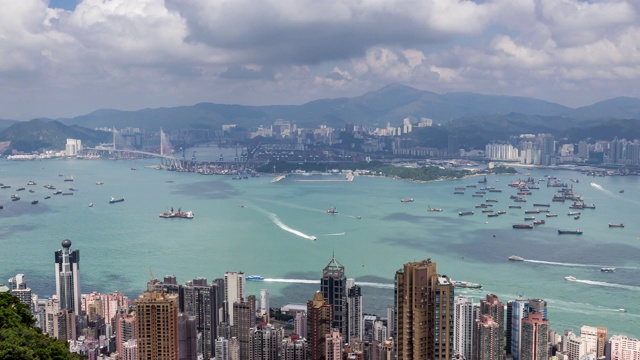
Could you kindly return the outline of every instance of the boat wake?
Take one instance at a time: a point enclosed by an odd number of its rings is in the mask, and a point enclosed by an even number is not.
[[[615,195],[614,193],[606,189],[600,185],[592,182],[592,183],[589,184],[596,189],[605,193],[609,195]]]
[[[612,283],[597,281],[579,279],[575,279],[574,281],[586,284],[600,286],[619,288],[623,289],[640,291],[640,287],[636,286]]]
[[[269,217],[272,221],[275,224],[283,230],[284,230],[300,237],[304,238],[308,240],[316,240],[315,236],[308,235],[300,231],[294,229],[288,226],[284,223],[281,220],[276,214],[271,213],[270,212]]]
[[[267,282],[289,283],[298,284],[319,284],[320,280],[296,279],[288,279],[270,278],[266,278],[262,281]],[[394,284],[377,283],[369,282],[360,282],[356,281],[357,285],[365,287],[371,287],[385,289],[394,289]]]
[[[346,232],[343,232],[339,233],[326,234],[323,236],[341,236],[346,235]]]
[[[537,260],[525,259],[524,262],[534,263],[541,264],[559,266],[571,267],[594,268],[601,268],[614,267],[620,269],[635,269],[635,270],[639,269],[638,267],[628,266],[611,266],[607,265],[587,264],[570,263],[556,262]]]

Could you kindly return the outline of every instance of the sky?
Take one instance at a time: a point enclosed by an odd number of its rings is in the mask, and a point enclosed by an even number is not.
[[[106,108],[129,110],[186,105],[207,102],[250,105],[299,104],[322,98],[353,97],[396,83],[439,93],[462,92],[533,97],[576,107],[619,96],[640,97],[640,0],[235,0],[0,0],[0,119],[27,120],[38,117],[71,117]]]

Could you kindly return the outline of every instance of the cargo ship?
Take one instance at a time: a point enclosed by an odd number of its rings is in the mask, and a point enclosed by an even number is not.
[[[558,234],[570,234],[581,235],[583,232],[581,230],[577,229],[575,230],[558,230]]]
[[[465,216],[472,215],[475,213],[472,211],[466,211],[464,212],[459,212],[459,216]]]
[[[515,229],[533,229],[533,225],[531,224],[514,224],[512,227]]]
[[[624,224],[622,223],[614,224],[610,223],[607,225],[611,228],[624,228]]]
[[[414,202],[414,199],[412,198],[404,198],[406,199],[402,199],[401,202],[406,203],[410,202]]]

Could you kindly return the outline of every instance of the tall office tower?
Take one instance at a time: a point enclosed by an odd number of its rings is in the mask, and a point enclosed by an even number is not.
[[[136,339],[130,339],[123,344],[122,348],[123,349],[117,352],[121,355],[122,360],[139,360],[138,356],[137,341]]]
[[[31,312],[34,313],[35,308],[33,307],[32,300],[32,292],[25,282],[25,278],[24,274],[17,274],[16,276],[9,279],[8,282],[11,295],[18,297],[21,303],[29,306]]]
[[[62,249],[55,252],[56,293],[59,300],[61,309],[67,309],[73,312],[77,315],[81,315],[81,304],[80,281],[79,267],[80,257],[79,250],[70,251],[71,241],[67,239],[62,241]]]
[[[404,264],[404,268],[397,271],[395,278],[395,301],[397,312],[396,320],[397,338],[397,357],[403,359],[449,359],[453,354],[453,311],[454,289],[450,279],[437,275],[436,263],[427,258],[426,260]]]
[[[174,294],[169,294],[153,291],[155,292],[145,292],[135,301],[136,311],[136,325],[138,353],[140,359],[153,359],[178,360],[178,296]]]
[[[264,321],[268,323],[269,321],[269,314],[270,310],[269,299],[269,293],[267,289],[261,289],[260,292],[260,306],[261,314],[263,317]]]
[[[549,321],[543,318],[543,314],[538,312],[530,312],[527,317],[522,322],[521,355],[520,360],[546,360],[549,358],[548,353],[548,325]]]
[[[225,338],[221,337],[218,337],[215,341],[215,360],[229,360],[229,340]]]
[[[218,305],[215,302],[217,298],[215,293],[219,290],[215,284],[208,286],[206,278],[197,278],[190,282],[186,282],[182,289],[184,309],[184,313],[196,317],[196,329],[200,336],[200,340],[198,346],[198,353],[206,359],[208,359],[214,356],[214,342],[217,337],[217,327],[218,323],[217,312]]]
[[[233,307],[235,302],[245,298],[245,280],[244,273],[240,272],[226,272],[224,278],[224,292],[225,314],[224,321],[228,322],[232,327],[234,324],[234,311]]]
[[[281,328],[276,328],[273,326],[264,322],[262,322],[249,330],[249,355],[248,359],[257,360],[278,360],[279,358],[280,347],[284,334],[284,330]]]
[[[309,360],[319,360],[324,359],[325,353],[325,336],[330,332],[333,318],[332,313],[333,308],[324,297],[322,293],[318,291],[315,294],[312,301],[307,301],[307,336],[309,356]]]
[[[119,354],[123,354],[123,349],[124,343],[132,339],[136,339],[136,320],[135,313],[128,313],[127,308],[122,308],[116,315],[114,320],[114,324],[116,339],[116,349]]]
[[[228,342],[229,348],[229,360],[241,360],[240,353],[240,347],[239,340],[235,337],[233,337],[229,339],[229,344]]]
[[[396,338],[395,329],[395,308],[392,306],[388,306],[387,309],[387,323],[388,333],[390,337]]]
[[[581,327],[580,335],[583,340],[585,344],[585,354],[595,354],[597,359],[598,358],[605,356],[605,344],[606,346],[608,332],[606,327],[594,327],[585,325]]]
[[[529,300],[520,298],[517,299],[509,302],[510,316],[507,323],[510,323],[510,328],[506,329],[508,330],[507,340],[510,340],[507,345],[514,360],[520,360],[521,334],[522,319],[526,318],[529,312]]]
[[[294,333],[297,334],[302,335],[303,337],[307,335],[307,328],[308,330],[307,323],[307,312],[301,311],[297,312],[296,311],[294,322]]]
[[[454,299],[454,339],[453,348],[456,353],[463,355],[465,359],[470,360],[472,359],[474,323],[477,318],[477,311],[474,311],[475,308],[472,300],[464,296],[456,296]]]
[[[342,359],[342,345],[343,341],[339,329],[335,328],[325,335],[325,355],[324,360],[338,360]]]
[[[192,316],[185,313],[180,313],[178,316],[178,356],[179,360],[198,360],[198,341],[197,320],[196,316]],[[201,342],[205,342],[203,338]]]
[[[346,342],[350,342],[352,338],[356,338],[362,340],[363,334],[362,329],[363,309],[361,288],[357,285],[354,285],[348,288],[347,295],[347,320],[348,338],[345,338]]]
[[[283,339],[281,345],[281,353],[280,360],[307,360],[307,343],[306,339],[302,337],[297,334],[292,334],[291,336]]]
[[[609,340],[610,360],[634,360],[640,358],[640,340],[627,337],[623,335],[614,335]]]
[[[255,312],[256,306],[256,299],[254,295],[250,295],[247,300],[241,299],[234,302],[232,307],[234,316],[232,328],[232,336],[237,338],[240,349],[240,359],[248,359],[249,353],[249,329],[255,326],[256,322]]]
[[[226,321],[228,324],[228,320],[225,317],[225,282],[223,278],[217,278],[212,281],[212,286],[217,286],[216,298],[217,310],[216,308],[218,325],[219,324]]]
[[[323,296],[332,307],[332,313],[333,319],[332,324],[332,328],[338,328],[344,340],[348,337],[347,326],[347,318],[346,314],[347,306],[347,299],[346,284],[347,280],[345,274],[344,267],[333,257],[326,267],[323,269],[323,273],[321,281],[321,291]]]
[[[473,355],[471,359],[478,360],[504,360],[505,358],[502,342],[502,333],[500,324],[494,321],[490,315],[486,314],[482,314],[478,320],[475,320],[473,351]]]

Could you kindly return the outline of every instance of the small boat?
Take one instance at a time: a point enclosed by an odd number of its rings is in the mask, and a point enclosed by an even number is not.
[[[573,212],[570,212],[566,215],[573,216],[580,215],[581,213],[582,212],[577,212],[571,211]]]
[[[89,203],[88,206],[89,207],[93,207],[93,203]]]
[[[441,212],[444,211],[440,208],[435,208],[429,207],[428,210],[430,212]]]
[[[68,196],[73,195],[73,192],[63,192],[62,195],[64,196]]]
[[[20,199],[21,198],[17,195],[13,194],[10,196],[12,201],[19,201]]]
[[[581,230],[577,229],[575,230],[558,230],[558,234],[568,234],[581,235],[583,232]]]
[[[263,281],[264,279],[264,277],[257,275],[249,275],[245,277],[246,280],[251,281]]]
[[[623,223],[619,223],[615,224],[610,223],[607,225],[611,228],[624,228],[624,224]]]
[[[574,215],[574,220],[576,220],[580,219],[580,215],[576,215],[575,217]]]
[[[71,188],[68,189],[71,191],[78,191],[78,189],[76,188],[71,187]]]
[[[360,216],[356,216],[356,219],[362,219],[362,217]]]
[[[31,180],[32,181],[28,181],[27,185],[36,185],[36,183],[35,182]]]
[[[481,198],[485,196],[481,194],[480,194],[473,194],[472,197],[476,197]]]
[[[108,202],[111,204],[119,202],[123,202],[124,201],[124,197],[118,198],[111,197],[111,200]]]
[[[496,203],[499,201],[496,199],[486,199],[485,202],[491,202]]]
[[[134,167],[131,167],[131,168],[132,171],[136,171],[138,169]]]
[[[11,188],[11,186],[9,185],[4,185],[0,186],[0,188],[4,189],[8,188]]]
[[[616,269],[612,267],[604,267],[599,270],[602,272],[615,272]]]
[[[525,259],[519,256],[511,255],[513,256],[508,257],[508,260],[513,261],[524,261]]]
[[[533,225],[531,224],[514,224],[512,227],[515,229],[533,229]]]
[[[43,198],[45,199],[50,199],[51,197],[52,196],[48,195]]]
[[[452,280],[453,286],[456,287],[471,289],[482,289],[482,285],[477,283],[470,282],[464,281],[456,281]]]
[[[30,203],[33,205],[38,204],[38,200],[34,200]]]
[[[19,187],[21,188],[17,188],[16,191],[22,191],[26,189],[23,187]]]
[[[66,178],[62,181],[68,182],[70,182],[74,181],[73,176],[71,176]]]
[[[96,185],[102,185],[105,183],[102,181],[98,181],[97,180]]]
[[[58,190],[53,193],[54,195],[58,195],[62,194],[62,191]]]
[[[535,219],[536,218],[532,216],[530,217],[524,217],[524,221],[534,221]]]
[[[50,190],[55,190],[55,186],[48,184],[44,185],[44,188],[46,188]]]
[[[502,211],[498,211],[497,214],[500,215],[506,214],[506,211],[500,210]]]
[[[541,220],[537,220],[532,223],[535,225],[540,225],[545,224],[545,220],[543,219],[539,219]]]
[[[327,213],[330,214],[338,214],[338,212],[335,206],[331,207],[331,208],[326,210]]]
[[[414,202],[414,199],[412,198],[404,198],[406,199],[402,199],[401,202],[406,203],[410,202]]]
[[[4,206],[2,205],[0,205],[0,209],[3,209]]]
[[[618,312],[624,312],[622,313],[626,312],[626,309],[622,308],[617,309]]]
[[[455,191],[454,194],[459,195],[464,195],[464,191]]]
[[[566,275],[565,280],[570,281],[575,281],[578,280],[574,277],[572,276],[567,276]]]
[[[309,239],[314,241],[318,239],[317,238],[316,236],[310,236]]]
[[[472,215],[475,213],[472,211],[466,211],[464,212],[459,212],[459,216],[465,216]]]
[[[620,193],[624,193],[624,189],[622,189],[618,192]]]
[[[552,217],[556,217],[559,215],[555,214],[546,214],[546,217],[550,217],[548,218]]]
[[[34,193],[35,191],[31,189],[29,191],[30,193]]]

